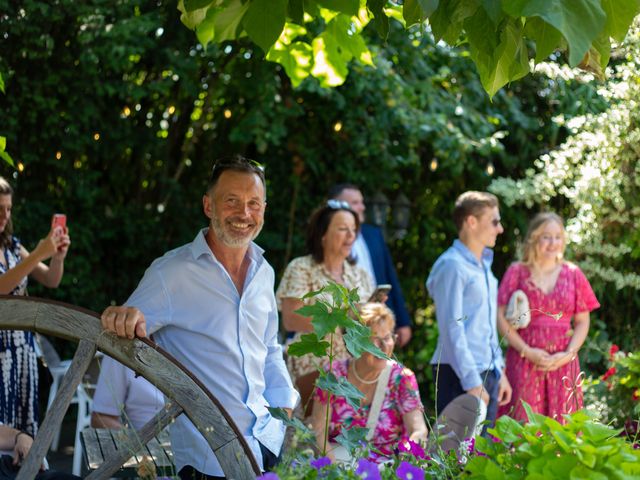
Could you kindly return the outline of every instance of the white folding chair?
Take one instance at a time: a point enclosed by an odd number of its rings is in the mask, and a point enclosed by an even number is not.
[[[80,476],[82,455],[82,446],[80,438],[80,432],[85,428],[90,425],[90,421],[92,408],[92,396],[97,378],[96,368],[92,364],[89,368],[85,377],[85,381],[78,386],[71,400],[71,404],[77,404],[78,408],[76,424],[76,430],[74,443],[73,474]],[[71,364],[71,360],[61,360],[59,355],[47,338],[42,335],[37,335],[37,339],[43,360],[52,375],[52,382],[47,403],[47,411],[49,410],[58,390],[61,381]],[[59,445],[60,431],[56,431],[51,446],[51,451],[57,451]]]

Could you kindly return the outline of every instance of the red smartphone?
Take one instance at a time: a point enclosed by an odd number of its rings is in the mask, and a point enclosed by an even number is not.
[[[52,218],[52,223],[51,221],[52,229],[58,228],[56,227],[61,227],[63,232],[66,230],[66,215],[64,214],[54,214]]]

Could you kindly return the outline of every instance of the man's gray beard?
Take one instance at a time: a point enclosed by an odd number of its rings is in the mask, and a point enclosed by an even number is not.
[[[235,248],[246,247],[258,236],[263,226],[263,224],[259,226],[253,235],[249,237],[236,238],[230,235],[225,231],[223,226],[218,217],[214,214],[211,219],[211,226],[217,238],[226,246],[230,248]]]

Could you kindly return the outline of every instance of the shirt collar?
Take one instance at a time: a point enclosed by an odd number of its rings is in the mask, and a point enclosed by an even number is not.
[[[453,244],[453,248],[457,250],[466,260],[477,265],[478,264],[478,260],[465,244],[458,239],[456,239]],[[488,248],[484,248],[482,254],[482,261],[486,266],[491,266],[493,259],[494,255],[494,251]]]

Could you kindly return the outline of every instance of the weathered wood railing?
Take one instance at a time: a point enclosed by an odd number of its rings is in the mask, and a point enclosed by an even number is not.
[[[123,339],[102,329],[99,317],[96,313],[72,305],[30,297],[23,297],[0,295],[0,329],[27,330],[77,341],[79,345],[69,369],[63,379],[60,387],[18,475],[17,480],[29,480],[34,478],[52,441],[54,433],[59,429],[72,397],[96,351],[99,350],[124,364],[149,381],[164,393],[168,401],[164,408],[139,431],[137,442],[146,443],[183,412],[190,419],[207,441],[218,460],[227,478],[241,480],[254,478],[261,473],[254,457],[243,436],[218,400],[180,363],[148,339]],[[86,478],[93,480],[109,478],[128,458],[130,452],[123,451],[121,455],[106,460],[102,466]]]

